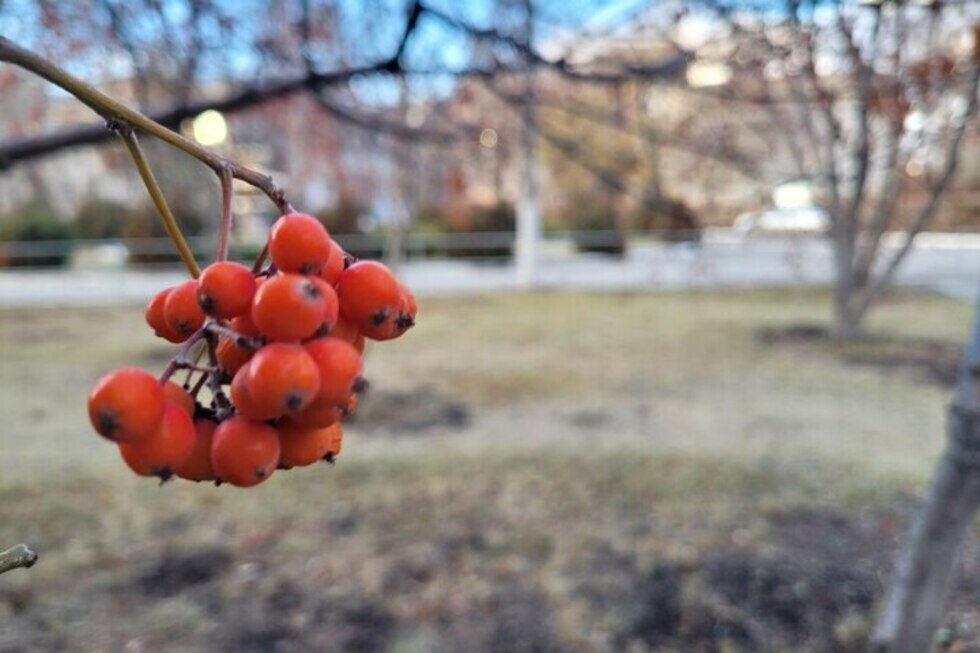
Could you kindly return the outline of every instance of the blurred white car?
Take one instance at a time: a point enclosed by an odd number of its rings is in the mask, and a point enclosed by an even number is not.
[[[830,228],[830,219],[824,210],[816,206],[806,206],[793,208],[776,208],[760,212],[746,213],[738,216],[733,223],[733,230],[745,234],[756,232],[789,233],[826,233]]]

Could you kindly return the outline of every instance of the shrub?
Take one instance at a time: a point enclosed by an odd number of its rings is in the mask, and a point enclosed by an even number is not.
[[[83,239],[100,240],[121,238],[131,209],[118,202],[92,197],[84,201],[75,215],[74,223],[77,237]]]
[[[54,267],[63,266],[67,260],[70,250],[70,241],[75,237],[71,226],[63,222],[52,208],[44,201],[34,201],[20,207],[9,214],[0,217],[0,240],[5,241],[2,250],[2,260],[5,265],[13,267]],[[28,244],[11,245],[11,242],[24,243],[39,243],[33,246]]]
[[[574,233],[573,240],[578,250],[584,252],[591,252],[621,255],[625,252],[625,237],[621,229],[617,228],[615,212],[609,203],[599,203],[589,200],[581,200],[565,208],[564,215],[566,223],[571,227]],[[602,233],[587,233],[589,232],[604,232]]]

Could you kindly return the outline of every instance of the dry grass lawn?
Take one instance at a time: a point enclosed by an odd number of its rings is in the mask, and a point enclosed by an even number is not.
[[[128,474],[113,448],[89,432],[83,404],[88,387],[101,372],[125,363],[160,370],[171,350],[153,339],[137,309],[45,310],[0,312],[2,447],[0,545],[28,541],[42,554],[39,566],[0,577],[0,651],[569,651],[860,650],[902,523],[940,448],[948,389],[917,375],[915,366],[870,364],[928,339],[952,346],[966,334],[970,308],[960,302],[923,296],[900,297],[881,307],[869,325],[877,340],[841,349],[825,341],[781,344],[759,334],[827,320],[828,295],[813,290],[724,294],[650,295],[533,294],[422,301],[419,327],[404,339],[371,350],[367,365],[372,386],[338,463],[283,473],[253,491],[174,483],[161,487]],[[961,609],[951,624],[968,623]],[[963,583],[980,582],[969,569]]]

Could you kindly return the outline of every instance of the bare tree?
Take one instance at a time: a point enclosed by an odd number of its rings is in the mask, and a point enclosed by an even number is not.
[[[939,0],[916,4],[878,0],[860,5],[805,3],[790,0],[785,17],[777,20],[715,6],[735,47],[726,57],[733,67],[733,83],[716,93],[745,107],[764,107],[799,172],[816,182],[822,204],[830,218],[836,268],[835,323],[837,336],[846,339],[858,335],[866,313],[892,282],[918,235],[932,223],[941,201],[950,188],[975,115],[980,74],[980,26],[977,6]]]

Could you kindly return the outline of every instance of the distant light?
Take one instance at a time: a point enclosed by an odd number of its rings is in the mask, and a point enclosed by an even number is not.
[[[922,111],[915,110],[906,114],[904,121],[904,129],[909,132],[917,132],[923,130],[926,125],[926,117]]]
[[[490,149],[496,147],[498,140],[497,132],[491,128],[484,128],[481,132],[479,138],[480,145],[485,148]]]
[[[722,86],[728,83],[732,77],[732,71],[730,67],[724,63],[702,62],[696,62],[689,65],[686,72],[686,77],[688,85],[695,88],[711,87]]]
[[[195,117],[192,122],[192,128],[193,138],[199,143],[206,146],[211,146],[218,145],[224,142],[227,138],[228,133],[226,120],[220,112],[213,110],[207,110]]]
[[[919,160],[912,160],[908,161],[905,167],[905,171],[907,175],[914,178],[922,176],[925,171],[924,165]]]
[[[790,209],[796,209],[813,206],[813,188],[811,182],[804,180],[783,183],[773,190],[773,202],[776,208],[785,210]]]

